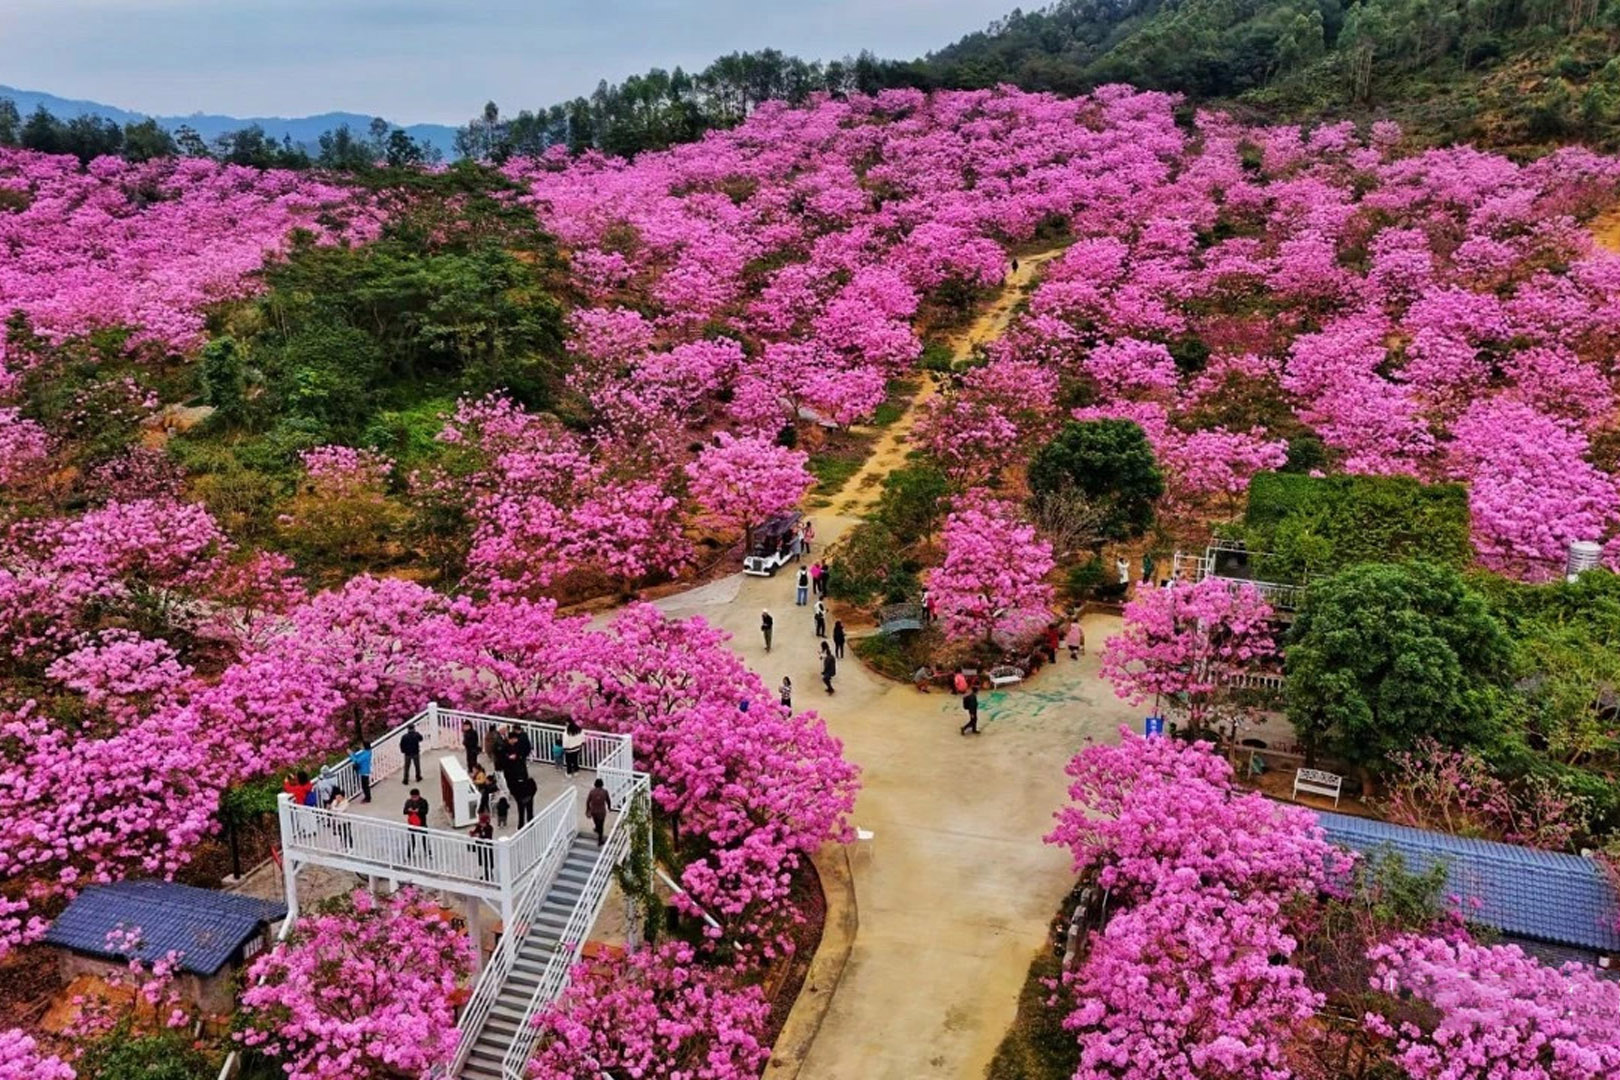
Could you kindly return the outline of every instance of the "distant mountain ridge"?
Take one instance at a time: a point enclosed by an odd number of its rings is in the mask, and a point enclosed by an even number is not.
[[[193,128],[204,140],[211,141],[219,135],[255,124],[263,128],[268,136],[279,142],[284,136],[312,151],[322,133],[347,123],[356,134],[364,134],[372,116],[347,112],[330,112],[312,116],[292,118],[274,117],[242,117],[198,113],[186,116],[154,116],[158,123],[171,132],[183,125]],[[52,94],[0,85],[0,97],[12,100],[24,118],[41,105],[58,118],[66,120],[85,115],[94,115],[123,124],[145,119],[148,114],[88,100],[62,98]],[[455,127],[435,124],[398,125],[411,137],[438,148],[448,159],[454,157]]]

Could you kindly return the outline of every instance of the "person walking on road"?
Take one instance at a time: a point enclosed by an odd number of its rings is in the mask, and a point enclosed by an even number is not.
[[[828,645],[824,641],[821,646],[822,668],[822,678],[827,694],[831,695],[835,692],[832,681],[837,669],[836,661]]]
[[[779,691],[779,697],[781,705],[789,709],[792,709],[792,694],[793,690],[790,677],[784,676],[781,683]]]
[[[411,771],[414,764],[417,783],[422,781],[420,754],[423,737],[413,723],[408,726],[400,741],[400,746],[405,765],[403,784],[409,785],[411,781]]]
[[[845,655],[845,648],[846,634],[841,620],[835,620],[832,631],[832,638],[835,657],[842,660]]]
[[[978,727],[978,700],[976,690],[971,689],[962,697],[962,705],[968,716],[968,720],[960,729],[960,734],[964,735],[970,733],[976,734],[980,733]]]
[[[826,608],[824,602],[818,599],[815,604],[814,615],[815,637],[820,638],[826,638]]]
[[[1080,656],[1084,654],[1085,646],[1083,630],[1078,617],[1071,622],[1066,635],[1065,643],[1072,660],[1078,660]]]
[[[795,606],[804,606],[808,603],[809,581],[808,570],[801,566],[797,573]]]
[[[774,620],[769,610],[762,610],[760,628],[762,633],[766,654],[771,651]]]
[[[610,799],[603,780],[598,778],[589,792],[586,801],[586,812],[593,824],[599,847],[605,843],[605,828],[606,816],[610,809]]]

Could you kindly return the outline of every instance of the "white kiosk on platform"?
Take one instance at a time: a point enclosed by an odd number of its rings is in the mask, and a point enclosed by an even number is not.
[[[468,827],[476,822],[480,796],[462,762],[452,756],[440,758],[441,801],[456,827]]]

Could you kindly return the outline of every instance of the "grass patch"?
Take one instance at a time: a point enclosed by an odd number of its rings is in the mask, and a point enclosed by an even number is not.
[[[988,1080],[1068,1080],[1078,1067],[1079,1049],[1075,1037],[1061,1028],[1062,1011],[1046,1004],[1050,993],[1045,981],[1058,978],[1062,960],[1048,949],[1043,949],[1035,958],[1029,970],[1013,1023],[997,1050],[986,1075]]]
[[[812,455],[809,459],[808,468],[818,481],[812,491],[813,495],[828,496],[836,494],[861,467],[865,456],[850,456],[844,453],[825,453]]]
[[[932,628],[919,631],[901,631],[887,635],[877,634],[853,639],[852,646],[857,657],[878,674],[898,681],[909,682],[917,669],[925,664],[930,664],[940,645],[938,631]]]
[[[914,379],[893,379],[886,385],[886,398],[874,411],[872,425],[880,428],[889,427],[900,419],[919,388],[919,382]]]

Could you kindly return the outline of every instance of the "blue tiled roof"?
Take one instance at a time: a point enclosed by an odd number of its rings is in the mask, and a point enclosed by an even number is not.
[[[217,972],[244,942],[254,935],[261,923],[276,921],[286,916],[285,904],[163,881],[133,880],[89,887],[79,894],[55,921],[43,940],[51,944],[110,959],[123,959],[125,955],[109,950],[107,935],[119,927],[140,931],[139,958],[151,961],[173,950],[181,953],[180,969],[207,976]]]
[[[1466,838],[1319,810],[1318,817],[1327,837],[1337,844],[1372,856],[1392,851],[1402,856],[1409,870],[1420,872],[1440,862],[1448,868],[1447,892],[1462,898],[1464,917],[1508,934],[1549,943],[1611,953],[1620,952],[1620,900],[1599,866],[1591,859],[1485,840]]]

